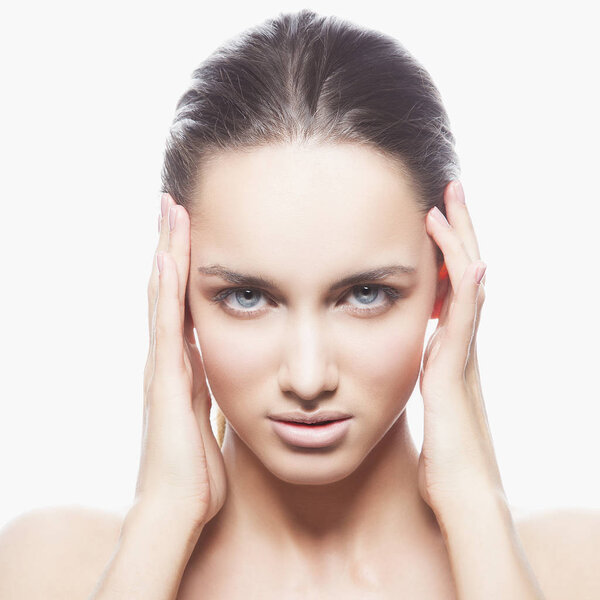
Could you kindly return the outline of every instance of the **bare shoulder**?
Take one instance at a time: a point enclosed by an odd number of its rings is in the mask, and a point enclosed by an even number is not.
[[[587,508],[556,508],[532,513],[513,509],[514,521],[528,559],[548,600],[590,600],[600,598],[600,510]]]
[[[0,598],[24,599],[33,600],[42,599],[49,600],[69,598],[87,598],[91,593],[110,559],[117,544],[124,515],[80,506],[60,506],[29,510],[15,517],[0,529]]]

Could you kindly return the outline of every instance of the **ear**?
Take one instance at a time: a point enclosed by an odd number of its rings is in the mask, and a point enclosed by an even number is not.
[[[438,272],[437,288],[436,293],[436,298],[430,319],[439,319],[442,306],[448,292],[449,284],[449,277],[445,262],[441,266]]]

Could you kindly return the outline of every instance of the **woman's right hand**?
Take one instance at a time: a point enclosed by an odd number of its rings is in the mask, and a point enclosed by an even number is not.
[[[187,210],[165,193],[161,203],[160,235],[148,288],[150,344],[144,375],[144,415],[141,458],[136,489],[136,504],[156,504],[173,511],[195,527],[202,527],[219,512],[224,502],[226,494],[226,472],[222,454],[210,424],[211,399],[199,350],[194,341],[185,338],[186,296],[190,259],[190,219]],[[160,272],[156,263],[162,259]]]

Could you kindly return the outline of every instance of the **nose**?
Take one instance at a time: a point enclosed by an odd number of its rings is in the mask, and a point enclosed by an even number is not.
[[[279,373],[279,384],[282,391],[290,392],[305,401],[310,401],[317,398],[325,392],[333,391],[337,386],[338,374],[333,355],[331,340],[326,327],[322,320],[313,314],[304,314],[290,315],[284,334],[283,353]]]

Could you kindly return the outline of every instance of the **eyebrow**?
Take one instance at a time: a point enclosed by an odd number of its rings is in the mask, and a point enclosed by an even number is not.
[[[217,276],[231,283],[238,285],[252,287],[259,287],[274,290],[279,288],[273,280],[259,276],[241,273],[236,272],[221,265],[216,264],[208,266],[199,266],[197,271],[203,274],[211,276]],[[416,271],[415,267],[403,265],[387,265],[352,274],[345,277],[331,285],[329,292],[337,291],[340,288],[357,284],[370,280],[379,280],[392,275],[405,275],[414,274]]]

